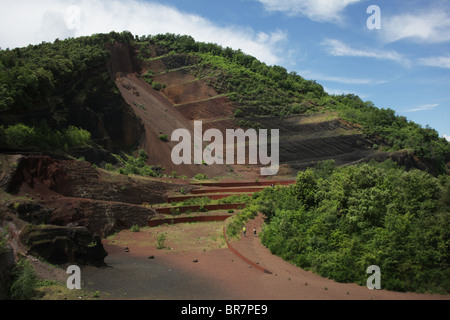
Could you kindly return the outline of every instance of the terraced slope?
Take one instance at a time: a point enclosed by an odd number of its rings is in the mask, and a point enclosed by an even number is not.
[[[269,126],[280,129],[280,162],[289,165],[289,167],[297,171],[322,160],[334,159],[337,165],[345,164],[364,159],[376,153],[372,148],[373,143],[364,137],[359,128],[351,125],[331,114],[319,114],[321,115],[297,116],[292,116],[282,119],[259,119],[259,121],[264,127]]]
[[[334,159],[338,165],[360,161],[370,158],[377,152],[371,148],[374,142],[366,140],[358,126],[351,125],[341,119],[334,113],[308,114],[280,117],[258,117],[239,119],[234,117],[235,110],[240,107],[238,103],[231,100],[226,92],[218,92],[214,85],[221,71],[201,64],[201,58],[188,54],[175,54],[151,44],[149,48],[150,55],[141,62],[141,70],[132,81],[138,85],[138,81],[144,81],[139,76],[165,85],[160,92],[150,91],[148,85],[144,94],[150,94],[159,98],[163,103],[157,108],[149,106],[147,110],[147,116],[157,121],[156,127],[161,131],[166,133],[180,125],[191,126],[194,120],[203,122],[203,131],[213,128],[218,129],[225,135],[225,129],[239,129],[238,120],[243,120],[256,128],[279,129],[280,133],[280,162],[282,166],[279,175],[295,175],[297,171],[323,160]],[[195,170],[203,169],[211,174],[225,175],[223,166],[200,168],[196,166]],[[141,118],[147,117],[135,105],[134,108]],[[166,112],[165,119],[158,116],[163,108]],[[161,158],[155,160],[163,161],[162,157],[167,155],[167,151],[161,150]],[[164,128],[159,124],[160,120],[167,122]],[[144,106],[152,101],[141,101]],[[172,170],[185,171],[178,167]],[[191,173],[187,167],[185,172]],[[148,145],[147,149],[154,148]]]
[[[122,73],[117,81],[122,94],[137,114],[144,122],[146,134],[142,146],[148,152],[151,163],[164,165],[166,172],[176,171],[180,174],[192,176],[198,173],[204,173],[209,176],[226,176],[231,171],[238,172],[245,177],[258,177],[254,166],[236,166],[231,170],[228,166],[174,166],[170,160],[170,151],[176,143],[158,141],[158,137],[161,133],[169,135],[177,128],[187,128],[193,134],[193,121],[203,121],[203,132],[212,128],[220,130],[225,137],[225,130],[240,128],[234,114],[239,105],[230,99],[226,93],[218,93],[212,84],[215,70],[198,72],[200,58],[186,54],[168,54],[151,45],[151,56],[141,62],[140,69],[133,73]],[[373,142],[366,140],[358,127],[349,124],[338,118],[335,114],[327,113],[278,117],[258,117],[242,119],[261,128],[280,129],[280,160],[281,168],[278,175],[295,175],[297,171],[322,160],[334,159],[338,165],[364,160],[377,152],[371,149]],[[163,84],[164,88],[157,92],[144,79]],[[224,141],[224,151],[226,146],[226,141]]]
[[[145,132],[139,146],[149,153],[149,162],[155,165],[161,165],[166,168],[166,174],[173,172],[191,177],[201,173],[211,177],[241,177],[254,179],[259,177],[259,165],[215,165],[211,166],[197,165],[174,165],[171,159],[171,151],[178,142],[162,141],[158,138],[166,134],[169,140],[173,131],[182,128],[187,129],[193,138],[193,121],[202,121],[204,131],[212,128],[220,130],[225,138],[226,129],[236,129],[243,126],[257,128],[278,129],[280,134],[280,169],[277,177],[293,176],[299,171],[320,161],[332,159],[339,165],[363,161],[376,157],[384,160],[391,156],[372,149],[374,142],[366,139],[359,126],[350,124],[339,118],[336,113],[327,112],[285,116],[281,117],[267,116],[256,116],[237,119],[234,115],[239,104],[229,98],[229,93],[218,91],[216,83],[221,71],[201,64],[201,58],[190,54],[177,54],[150,44],[149,49],[150,54],[144,58],[138,59],[138,65],[132,63],[136,58],[121,55],[120,59],[132,59],[129,63],[122,61],[115,63],[116,81],[122,95],[143,123]],[[163,87],[156,91],[150,83],[160,83]],[[135,57],[139,55],[139,49],[135,49]],[[224,151],[227,142],[224,138]]]
[[[276,180],[268,180],[263,182],[247,181],[210,182],[198,183],[190,183],[193,187],[191,191],[186,193],[176,192],[172,192],[167,197],[166,204],[151,205],[150,208],[154,210],[159,214],[148,221],[149,226],[156,226],[167,223],[169,224],[191,222],[219,221],[223,221],[234,214],[234,210],[239,210],[244,208],[247,204],[239,197],[244,196],[249,197],[255,193],[269,187],[277,185],[282,186],[287,186],[295,183],[295,180],[286,180],[282,181]],[[190,200],[201,200],[207,198],[213,201],[207,204],[194,204],[190,205],[186,204]],[[217,202],[213,200],[219,200],[228,198],[225,203]]]

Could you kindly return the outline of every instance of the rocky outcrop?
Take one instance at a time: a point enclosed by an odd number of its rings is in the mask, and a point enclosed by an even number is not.
[[[22,257],[30,256],[56,265],[70,263],[81,265],[91,265],[100,267],[105,265],[104,258],[108,255],[104,249],[100,237],[83,226],[62,226],[52,225],[49,215],[54,209],[49,209],[42,205],[33,201],[17,199],[17,202],[14,202],[7,206],[0,204],[0,235],[6,233],[6,245],[0,247],[0,281],[5,284],[8,280],[13,263]],[[27,219],[32,223],[27,223],[23,218]],[[33,224],[40,221],[39,225]],[[45,222],[41,219],[45,216]],[[31,261],[37,261],[35,258]]]
[[[117,42],[112,43],[114,44],[107,44],[106,49],[111,53],[111,57],[107,64],[108,70],[113,78],[116,78],[117,73],[140,73],[139,61],[133,49],[130,45]]]
[[[34,256],[38,257],[56,265],[70,263],[85,265],[91,265],[99,267],[105,265],[104,258],[108,255],[102,244],[100,237],[93,235],[86,227],[63,227],[50,225],[40,226],[28,225],[20,234],[20,240],[28,249],[28,253]]]
[[[166,201],[167,193],[174,190],[179,190],[182,186],[188,193],[192,187],[184,185],[180,185],[136,177],[131,177],[109,173],[95,169],[90,162],[56,159],[46,156],[32,156],[28,157],[20,157],[17,161],[13,172],[5,173],[0,185],[8,193],[16,194],[25,189],[30,194],[34,192],[39,193],[39,200],[47,201],[62,196],[67,197],[119,202],[138,205],[144,203],[161,203]]]
[[[56,188],[60,189],[55,192],[70,192],[70,184],[65,183],[65,175],[61,164],[65,160],[57,160],[47,156],[37,156],[25,157],[27,156],[18,158],[14,166],[15,169],[4,175],[1,184],[5,191],[13,194],[17,194],[22,186],[24,184],[33,189],[37,185],[41,185],[47,189],[52,190]]]
[[[428,166],[423,162],[416,156],[414,154],[407,151],[401,150],[402,151],[388,152],[381,152],[375,153],[364,159],[363,159],[349,164],[353,164],[366,163],[373,161],[379,162],[383,162],[387,160],[391,160],[399,166],[403,167],[407,170],[416,169],[427,171],[431,174],[437,175],[436,170],[432,166]]]
[[[182,186],[188,192],[195,187],[137,177],[130,177],[95,169],[89,162],[55,159],[45,156],[15,157],[15,164],[7,174],[3,175],[2,188],[10,194],[22,196],[31,200],[18,199],[10,202],[9,207],[17,217],[32,224],[49,224],[61,226],[82,226],[88,228],[93,234],[105,237],[114,232],[130,228],[134,225],[145,226],[149,220],[156,215],[156,211],[141,205],[145,203],[151,204],[166,202],[168,192],[179,191]]]
[[[53,209],[46,208],[39,204],[35,202],[31,201],[21,201],[13,203],[8,205],[8,208],[14,210],[16,213],[17,218],[27,222],[35,225],[48,224],[51,220]]]
[[[117,202],[104,201],[74,198],[61,198],[54,201],[49,204],[56,209],[52,214],[51,223],[56,225],[65,226],[82,226],[88,228],[92,233],[102,237],[106,237],[113,233],[126,229],[130,229],[133,225],[146,226],[148,221],[157,214],[155,211],[146,207]]]

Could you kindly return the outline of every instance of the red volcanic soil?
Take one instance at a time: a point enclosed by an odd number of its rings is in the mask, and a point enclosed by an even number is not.
[[[165,94],[169,101],[176,105],[179,104],[189,103],[214,97],[219,94],[211,87],[206,84],[204,80],[198,80],[185,83],[181,83],[177,85],[173,85],[162,91]]]
[[[177,110],[179,110],[187,119],[194,120],[199,120],[210,119],[214,120],[233,117],[234,111],[236,107],[227,97],[223,96],[217,96],[217,97],[205,100],[182,104],[177,106]],[[233,121],[229,121],[228,126],[224,129],[232,129],[236,127],[234,119],[230,119]]]
[[[177,299],[204,300],[366,300],[450,300],[450,296],[391,292],[384,290],[373,290],[354,284],[341,284],[300,269],[273,255],[260,242],[258,237],[263,219],[258,217],[247,224],[248,236],[229,242],[233,247],[250,260],[271,272],[271,274],[263,272],[244,261],[223,245],[216,249],[203,250],[200,243],[197,248],[192,242],[209,232],[210,224],[195,224],[195,234],[187,234],[184,239],[185,247],[181,244],[175,244],[173,250],[157,250],[153,244],[157,233],[162,232],[152,228],[149,232],[134,233],[127,231],[120,233],[116,239],[106,241],[105,246],[110,255],[105,259],[109,266],[105,269],[84,268],[83,273],[85,281],[90,283],[89,288],[101,291],[101,296],[107,299],[162,299],[173,300]],[[257,229],[257,235],[253,236],[253,228]],[[170,232],[170,227],[165,227],[164,232]],[[124,252],[125,245],[129,252]]]
[[[196,77],[191,74],[188,69],[180,69],[174,71],[158,74],[152,77],[153,81],[155,82],[159,82],[166,85],[168,87],[182,83],[185,83],[190,82],[196,80]],[[156,70],[154,71],[158,71],[158,66]]]
[[[142,140],[141,147],[149,154],[149,162],[154,165],[161,165],[165,168],[167,175],[174,171],[179,175],[184,175],[192,177],[200,173],[206,174],[209,177],[226,176],[227,165],[217,165],[209,166],[188,164],[176,165],[171,161],[171,157],[172,149],[180,142],[162,141],[158,137],[164,133],[170,141],[173,131],[180,129],[187,129],[192,139],[194,136],[193,123],[188,119],[161,93],[155,90],[147,83],[134,74],[129,74],[118,79],[117,82],[120,90],[124,98],[132,107],[137,116],[141,119],[145,129],[145,135]]]

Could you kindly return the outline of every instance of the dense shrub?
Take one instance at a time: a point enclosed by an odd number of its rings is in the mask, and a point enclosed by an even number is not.
[[[30,300],[36,297],[36,289],[38,286],[38,279],[32,266],[30,262],[24,258],[21,258],[17,263],[14,270],[13,275],[13,282],[10,289],[11,295],[12,300]]]
[[[81,146],[86,145],[90,141],[91,135],[88,131],[73,126],[69,126],[65,131],[63,135],[63,141],[69,145],[70,146]]]
[[[130,229],[130,231],[135,233],[140,232],[140,227],[137,225],[133,225]]]
[[[167,134],[160,134],[158,137],[158,139],[164,142],[168,142],[169,141],[168,136]]]
[[[5,146],[12,148],[28,148],[33,147],[45,150],[53,150],[58,149],[67,151],[70,148],[75,148],[84,146],[90,143],[91,134],[86,130],[72,126],[70,126],[62,132],[49,128],[46,123],[42,123],[38,126],[28,126],[20,123],[18,124],[9,126],[6,128],[0,125],[0,137],[0,143]]]
[[[234,116],[237,118],[241,118],[243,115],[243,111],[241,109],[237,108],[234,113]]]
[[[2,128],[3,133],[6,145],[9,146],[24,146],[30,143],[37,143],[36,134],[35,129],[22,124],[18,124],[13,126],[9,126],[5,129]]]
[[[232,195],[225,198],[217,200],[219,204],[223,204],[242,203],[247,203],[250,201],[251,197],[248,195]]]
[[[207,175],[199,173],[200,174],[195,175],[194,178],[196,180],[206,180],[208,179]]]
[[[178,204],[181,206],[195,206],[199,205],[202,206],[210,204],[213,201],[208,197],[200,197],[196,198],[191,198],[187,199],[180,203]]]
[[[152,84],[152,88],[155,90],[159,91],[165,87],[166,86],[159,82],[153,82]]]
[[[368,164],[331,169],[329,165],[322,166],[299,173],[297,184],[288,188],[266,189],[254,202],[267,217],[265,227],[262,234],[262,242],[275,254],[303,268],[315,271],[321,275],[342,282],[354,282],[364,285],[367,278],[366,269],[371,265],[379,265],[382,273],[382,287],[389,290],[402,291],[411,291],[450,292],[450,226],[449,185],[442,184],[449,178],[445,177],[438,179],[423,171],[413,170],[408,172],[389,161],[382,164]]]
[[[115,167],[111,164],[107,163],[105,166],[105,170],[110,171],[115,171],[123,175],[128,175],[132,174],[137,175],[153,177],[161,177],[165,169],[160,166],[149,166],[147,163],[148,158],[148,154],[143,150],[139,150],[137,158],[132,156],[127,156],[125,160],[119,157],[117,157],[120,163],[119,165]]]

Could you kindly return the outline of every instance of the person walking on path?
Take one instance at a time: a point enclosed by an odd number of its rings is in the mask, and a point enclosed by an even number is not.
[[[246,237],[246,228],[244,225],[243,230],[244,237]]]

